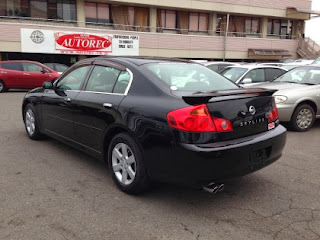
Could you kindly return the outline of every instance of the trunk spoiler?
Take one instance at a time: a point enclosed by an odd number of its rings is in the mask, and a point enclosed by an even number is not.
[[[212,102],[229,100],[234,99],[246,98],[256,96],[272,96],[273,93],[277,91],[278,90],[269,89],[255,88],[251,88],[249,89],[241,89],[225,90],[221,91],[203,92],[202,91],[196,92],[191,95],[186,96],[182,96],[182,99],[187,103],[192,105],[197,104]]]

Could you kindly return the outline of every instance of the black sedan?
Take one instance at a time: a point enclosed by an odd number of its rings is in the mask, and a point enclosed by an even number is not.
[[[145,190],[152,180],[178,183],[208,189],[214,192],[221,187],[225,179],[248,174],[264,167],[280,158],[286,141],[286,130],[279,123],[277,110],[272,96],[273,90],[253,89],[243,89],[218,74],[199,64],[179,60],[113,57],[103,57],[83,60],[75,64],[59,77],[54,83],[46,82],[42,88],[37,88],[26,94],[23,101],[23,118],[28,136],[32,139],[39,139],[46,135],[73,146],[106,162],[110,168],[115,183],[124,192],[135,194]]]

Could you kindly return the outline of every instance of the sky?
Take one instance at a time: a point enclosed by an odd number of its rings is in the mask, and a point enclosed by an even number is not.
[[[316,17],[318,18],[315,18],[306,22],[306,29],[305,36],[310,38],[320,44],[320,33],[319,29],[320,23],[320,17]],[[320,0],[313,0],[312,3],[312,9],[318,11],[320,11]]]

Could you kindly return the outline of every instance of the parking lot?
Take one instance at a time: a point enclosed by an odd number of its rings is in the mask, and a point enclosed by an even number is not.
[[[320,121],[318,120],[311,131],[304,133],[288,132],[287,144],[282,158],[271,166],[248,176],[226,182],[225,191],[212,195],[202,191],[163,184],[156,184],[148,193],[138,196],[130,196],[119,191],[102,163],[80,152],[51,139],[32,141],[27,137],[21,117],[21,103],[25,92],[12,91],[0,94],[0,239],[153,239],[320,239]]]

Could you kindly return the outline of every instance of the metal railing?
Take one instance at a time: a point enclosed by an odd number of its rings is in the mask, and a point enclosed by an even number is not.
[[[298,54],[305,58],[314,59],[320,56],[320,46],[314,41],[310,38],[300,38],[299,41],[298,50]]]

